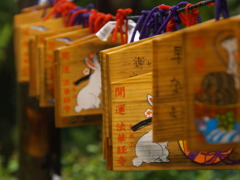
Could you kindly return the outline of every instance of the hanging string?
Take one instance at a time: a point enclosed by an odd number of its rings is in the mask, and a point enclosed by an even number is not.
[[[145,34],[143,38],[145,38],[157,35],[157,32],[159,28],[165,21],[167,16],[168,10],[159,8],[158,7],[158,11],[154,13],[149,22],[147,25],[146,33]],[[164,32],[166,32],[165,30]]]
[[[166,6],[164,7],[164,5],[160,5],[159,8],[164,8],[168,9],[171,12],[172,12],[172,18],[171,16],[169,20],[170,13],[169,12],[169,16],[168,16],[163,24],[163,27],[167,22],[166,29],[166,31],[164,27],[164,31],[162,29],[160,33],[164,33],[165,32],[163,31],[170,32],[172,32],[180,29],[180,24],[184,24],[182,25],[186,26],[186,20],[187,22],[186,16],[182,13],[177,13],[177,9],[181,8],[181,6],[189,4],[188,2],[182,1],[184,2],[180,2],[177,6],[170,7],[172,6]],[[159,32],[156,33],[159,34]]]
[[[83,27],[84,28],[89,26],[89,22],[88,22],[90,15],[91,9],[95,6],[91,3],[89,4],[84,8],[80,7],[77,7],[77,8],[70,11],[70,14],[68,18],[68,25],[66,26],[70,27],[68,26],[82,25]]]
[[[118,9],[116,16],[116,26],[114,30],[113,31],[113,35],[112,42],[116,42],[117,40],[117,34],[119,30],[120,32],[122,45],[123,44],[127,43],[127,35],[126,36],[125,40],[124,37],[124,35],[122,27],[124,24],[124,20],[128,15],[128,14],[132,12],[132,9],[128,8],[129,9]],[[127,21],[126,24],[126,30],[128,26],[128,25]],[[126,31],[126,34],[128,33]]]
[[[53,9],[48,15],[44,15],[44,17],[42,17],[43,22],[44,21],[48,19],[57,12],[57,6],[60,6],[63,1],[64,0],[59,0],[55,2],[54,3]],[[47,6],[46,7],[46,8],[49,7],[50,7],[50,3],[49,2]]]
[[[189,10],[196,8],[197,8],[208,5],[209,6],[213,6],[215,1],[216,0],[207,0],[205,1],[201,1],[188,7]],[[133,16],[129,16],[125,18],[127,19],[137,20],[142,16],[137,15]],[[185,11],[185,7],[181,7],[183,8],[179,8],[177,11],[177,13],[183,12]]]
[[[185,23],[186,22],[184,18],[186,17],[181,13],[178,13],[178,10],[181,9],[182,6],[187,6],[185,5],[190,4],[188,2],[184,1],[179,3],[175,6],[172,6],[172,7],[164,5],[160,5],[159,8],[162,9],[166,9],[170,11],[168,16],[167,17],[165,21],[162,25],[157,32],[157,34],[161,34],[164,29],[167,27],[167,29],[169,31],[173,31],[173,27],[172,27],[175,23],[175,28],[177,29],[181,28],[177,25],[180,21],[183,23]],[[170,22],[170,24],[169,25],[168,23]],[[168,28],[167,26],[167,23],[168,25]]]
[[[135,28],[133,32],[133,34],[131,38],[130,42],[133,42],[135,38],[137,30],[139,29],[141,25],[144,21],[149,12],[150,11],[146,11],[144,10],[140,13],[142,13],[142,15],[138,20]]]
[[[89,24],[90,34],[95,33],[96,33],[107,23],[112,20],[114,16],[111,14],[106,14],[96,11],[98,10],[93,9],[91,12],[89,19]]]
[[[69,27],[77,24],[76,23],[77,16],[81,14],[88,13],[88,9],[78,9],[76,10],[71,14],[73,15],[70,15],[69,21],[67,26]],[[83,22],[82,23],[84,24],[84,20],[82,20]],[[81,19],[83,19],[82,17]]]
[[[142,39],[156,35],[157,35],[157,31],[158,29],[165,20],[168,10],[162,9],[157,8],[159,7],[154,7],[152,10],[148,11],[144,10],[143,12],[142,10],[142,15],[139,19],[135,28],[130,42],[133,42],[137,31],[141,28],[140,33],[140,38],[138,39]]]
[[[193,5],[190,3],[187,5],[186,6],[186,11],[185,9],[187,20],[187,27],[189,27],[196,24],[198,19],[199,13],[199,12],[196,8],[191,10],[189,10],[189,6]]]
[[[98,32],[105,24],[112,20],[113,16],[114,15],[109,14],[99,13],[98,17],[97,15],[95,22],[94,20],[94,33]]]
[[[59,0],[54,3],[53,9],[48,15],[43,18],[43,22],[44,21],[48,19],[53,15],[55,15],[55,17],[57,17],[62,16],[64,24],[67,26],[68,18],[70,14],[70,11],[76,9],[78,6],[75,4],[69,1],[65,0]]]
[[[90,34],[94,33],[95,32],[94,29],[94,22],[96,19],[99,12],[95,9],[92,9],[91,12],[91,14],[89,18],[89,24]]]
[[[223,16],[223,18],[227,18],[229,17],[228,6],[227,0],[216,0],[215,3],[216,3],[215,10],[215,15],[216,21],[219,21],[221,13]]]
[[[138,39],[142,39],[157,35],[159,34],[158,30],[164,23],[165,25],[161,31],[161,33],[170,32],[180,29],[180,24],[187,25],[187,17],[182,13],[176,13],[172,15],[173,16],[169,18],[169,16],[168,16],[170,12],[174,7],[169,6],[165,5],[161,5],[156,7],[155,7],[150,11],[142,11],[144,14],[140,17],[134,30],[133,36],[131,38],[131,42],[133,42],[136,32],[142,24],[141,30],[140,33],[140,38]],[[190,3],[184,1],[180,3],[179,2],[177,9],[181,8],[181,6],[185,6]]]
[[[147,15],[143,23],[142,28],[140,32],[140,36],[139,39],[143,39],[145,35],[145,31],[147,24],[149,21],[152,15],[155,11],[159,9],[158,7],[154,7]]]
[[[160,34],[160,33],[171,32],[180,29],[180,24],[187,26],[187,17],[182,13],[177,13],[176,11],[182,7],[180,6],[185,6],[190,3],[184,1],[173,7],[165,5],[162,5],[155,7],[150,11],[145,11],[145,14],[144,14],[140,17],[131,39],[132,43],[136,32],[139,28],[142,23],[142,28],[140,32],[140,38],[138,39],[142,39]],[[159,34],[159,28],[162,27],[161,31]]]
[[[189,10],[197,8],[208,5],[208,6],[212,6],[215,4],[212,4],[216,1],[214,0],[208,0],[204,1],[201,1],[188,7]],[[185,11],[185,7],[183,7],[177,10],[178,13],[183,12]]]

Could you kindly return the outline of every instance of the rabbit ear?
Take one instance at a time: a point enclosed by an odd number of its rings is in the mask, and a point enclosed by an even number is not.
[[[98,59],[97,54],[94,54],[93,57],[94,60],[97,60]]]
[[[237,45],[236,38],[232,37],[229,38],[225,39],[221,42],[222,47],[226,49],[231,49],[229,48],[233,49],[232,48],[234,49],[236,47],[232,47]]]
[[[95,65],[99,64],[98,58],[97,54],[94,54],[93,57],[93,62]]]
[[[85,57],[85,62],[88,67],[95,70],[95,65],[94,64],[90,59],[86,58]]]
[[[151,95],[148,95],[147,97],[148,101],[151,106],[153,105],[153,99]]]

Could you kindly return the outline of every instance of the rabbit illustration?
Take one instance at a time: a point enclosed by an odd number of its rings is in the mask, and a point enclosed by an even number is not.
[[[167,146],[168,142],[158,143],[153,143],[152,140],[152,130],[141,137],[138,141],[136,145],[136,152],[137,158],[134,158],[133,161],[133,165],[137,167],[141,166],[143,162],[144,163],[154,163],[169,162],[168,158],[169,152],[167,148]]]
[[[228,58],[229,62],[228,63],[228,73],[234,75],[235,79],[235,85],[236,89],[239,89],[238,71],[238,55],[239,57],[238,50],[238,46],[237,39],[232,37],[226,39],[221,42],[221,46],[228,52]]]
[[[137,157],[132,160],[134,166],[138,167],[142,165],[142,163],[154,163],[169,162],[168,158],[169,154],[167,147],[168,142],[156,143],[155,144],[152,140],[153,136],[152,133],[152,129],[151,131],[143,135],[138,141],[136,145],[136,155]],[[138,128],[134,130],[137,130],[143,127],[140,126],[144,126],[149,124],[149,122],[145,120],[134,126]],[[152,96],[150,95],[149,94],[147,98],[149,103],[152,107]],[[147,122],[147,124],[144,123]]]
[[[96,54],[94,54],[93,59],[93,61],[92,61],[87,58],[85,58],[85,62],[90,69],[94,70],[89,79],[89,83],[85,87],[80,90],[77,96],[77,104],[79,104],[75,107],[75,111],[79,113],[80,112],[84,109],[90,109],[99,108],[100,106],[100,100],[99,96],[101,92],[101,67]]]

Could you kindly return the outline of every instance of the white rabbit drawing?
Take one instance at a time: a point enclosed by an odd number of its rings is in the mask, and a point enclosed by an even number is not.
[[[77,104],[79,104],[75,107],[75,111],[79,113],[80,112],[84,109],[90,109],[99,108],[100,106],[100,98],[99,98],[101,91],[101,67],[96,54],[94,54],[93,59],[93,61],[92,61],[87,58],[85,58],[85,62],[89,68],[94,70],[89,79],[89,83],[83,88],[80,90],[77,96]]]
[[[168,142],[156,143],[155,144],[152,140],[153,136],[152,133],[152,129],[151,131],[143,135],[138,141],[136,145],[136,155],[137,157],[132,160],[134,166],[138,167],[142,165],[142,163],[154,163],[169,162],[168,158],[169,154],[167,147]],[[149,104],[152,105],[152,96],[150,95],[147,97]]]
[[[222,46],[228,53],[229,58],[227,59],[229,60],[228,65],[228,73],[234,75],[235,81],[236,90],[237,89],[239,89],[240,84],[239,86],[238,71],[238,65],[237,60],[235,56],[238,52],[238,46],[237,39],[235,38],[228,38],[224,40],[221,43]]]

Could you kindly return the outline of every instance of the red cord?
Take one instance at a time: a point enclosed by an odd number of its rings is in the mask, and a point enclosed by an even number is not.
[[[62,16],[64,24],[67,25],[68,20],[70,13],[70,11],[77,8],[78,6],[75,4],[69,1],[65,0],[58,0],[58,1],[54,3],[53,10],[47,15],[43,18],[43,22],[44,21],[48,19],[53,15],[55,14],[55,15],[59,13]]]
[[[126,43],[126,39],[124,39],[124,35],[122,27],[124,24],[124,20],[127,16],[128,14],[132,12],[132,9],[128,8],[129,9],[118,9],[116,16],[116,26],[114,30],[113,31],[113,35],[112,42],[116,42],[117,40],[117,35],[118,31],[120,31],[121,39],[122,44],[125,44]],[[127,31],[126,34],[128,33]],[[126,37],[127,39],[127,34]]]
[[[94,33],[95,33],[101,29],[102,26],[103,28],[104,23],[103,25],[104,21],[105,15],[104,13],[98,13],[98,14],[94,22]]]
[[[96,33],[107,23],[111,20],[112,20],[113,16],[114,15],[109,14],[105,14],[97,11],[98,10],[93,9],[91,12],[91,14],[89,20],[90,33],[93,34],[91,33]]]
[[[92,8],[91,13],[89,19],[89,24],[90,34],[94,33],[94,22],[97,16],[98,12],[97,10],[93,9]]]
[[[213,1],[212,3],[209,3],[208,5],[209,7],[214,6],[214,5]]]
[[[78,14],[87,13],[88,13],[88,9],[81,9],[76,11],[71,15],[71,16],[68,23],[68,26],[73,26],[73,21]]]
[[[196,8],[191,10],[191,14],[189,11],[189,6],[193,5],[190,2],[186,7],[186,15],[182,14],[184,13],[179,13],[179,17],[181,20],[181,22],[183,25],[188,27],[196,24],[198,19],[199,13],[199,12]],[[166,30],[168,31],[166,32],[171,32],[175,30],[174,27],[175,29],[175,21],[174,23],[173,18],[170,18],[172,19],[168,22]],[[159,9],[163,9],[170,10],[171,6],[165,5],[159,5],[158,7]],[[209,5],[211,5],[210,3]]]
[[[163,9],[170,10],[171,6],[165,5],[159,5],[158,7],[159,9]]]
[[[190,9],[189,11],[189,6],[193,5],[190,3],[186,6],[186,11],[185,9],[187,20],[187,25],[185,26],[189,27],[193,25],[197,24],[197,22],[199,14],[199,10],[198,10],[195,8],[191,10]],[[191,14],[190,12],[191,11]]]

